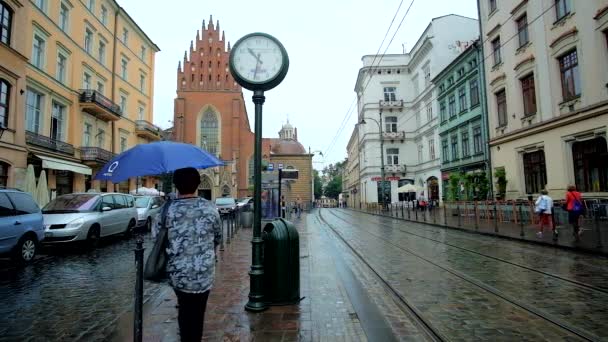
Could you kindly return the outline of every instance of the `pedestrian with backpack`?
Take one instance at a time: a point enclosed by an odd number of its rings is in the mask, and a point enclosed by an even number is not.
[[[576,242],[580,242],[580,237],[582,233],[579,222],[580,216],[584,214],[584,209],[581,192],[576,191],[575,185],[568,185],[567,192],[565,198],[565,202],[564,206],[568,213],[568,219],[569,223],[573,226],[573,235]]]
[[[548,191],[545,189],[541,190],[541,195],[537,199],[535,203],[535,211],[539,216],[539,230],[536,234],[538,238],[543,238],[543,231],[545,226],[552,227],[551,219],[552,213],[553,202],[552,198],[548,196]]]

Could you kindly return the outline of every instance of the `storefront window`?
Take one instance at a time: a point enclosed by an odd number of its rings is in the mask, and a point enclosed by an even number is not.
[[[599,137],[594,139],[573,143],[572,148],[576,186],[579,191],[590,192],[603,192],[608,191],[608,156],[606,138]]]
[[[0,163],[0,187],[6,187],[8,183],[8,174],[9,166],[7,163],[1,162]]]
[[[545,155],[543,150],[523,154],[524,172],[526,193],[530,194],[539,193],[545,186],[547,182],[545,158]]]

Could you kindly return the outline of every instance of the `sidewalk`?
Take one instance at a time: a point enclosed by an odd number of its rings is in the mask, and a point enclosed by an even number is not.
[[[216,280],[210,295],[205,318],[203,341],[366,341],[366,337],[357,317],[353,317],[354,310],[345,290],[338,278],[336,266],[327,260],[332,258],[311,237],[306,222],[308,216],[304,214],[301,219],[293,220],[300,234],[300,261],[301,297],[305,297],[299,304],[287,306],[273,306],[261,313],[254,314],[244,311],[244,305],[248,302],[249,284],[249,277],[248,273],[251,261],[251,246],[252,228],[241,229],[220,254],[216,269]],[[144,341],[179,341],[177,323],[176,299],[171,289],[166,285],[160,295],[146,303],[144,310]],[[114,337],[116,341],[132,341],[131,336]]]

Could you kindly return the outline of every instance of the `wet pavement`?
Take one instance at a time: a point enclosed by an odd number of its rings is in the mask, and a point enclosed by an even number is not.
[[[23,268],[15,268],[6,261],[0,261],[0,297],[2,301],[0,308],[0,341],[105,341],[114,329],[118,318],[128,311],[132,309],[133,293],[135,280],[134,265],[134,254],[135,240],[118,237],[104,240],[98,249],[91,251],[75,246],[45,248],[33,264]],[[145,300],[158,293],[159,287],[152,284],[146,287]],[[147,237],[145,243],[147,247],[151,246],[151,239]]]
[[[338,209],[322,209],[320,217],[353,248],[358,251],[391,287],[410,301],[436,329],[452,340],[474,340],[491,338],[501,340],[607,340],[608,298],[608,259],[558,249],[458,231]]]

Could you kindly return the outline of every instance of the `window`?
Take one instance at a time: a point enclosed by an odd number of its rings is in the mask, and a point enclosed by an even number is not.
[[[114,207],[115,209],[119,209],[128,208],[128,206],[126,196],[122,195],[112,195],[112,196],[114,199]]]
[[[51,126],[51,139],[59,141],[64,141],[65,136],[64,135],[64,124],[63,126],[65,115],[65,111],[66,107],[63,105],[53,101],[52,105]]]
[[[430,160],[434,160],[436,157],[434,141],[434,139],[432,138],[428,140],[429,152],[429,156]]]
[[[449,157],[448,140],[447,139],[443,139],[445,140],[442,140],[442,157],[444,162],[449,162],[450,158]]]
[[[476,127],[474,128],[473,129],[474,149],[474,153],[477,154],[482,153],[482,147],[483,149],[482,142],[482,136],[481,127]]]
[[[87,7],[90,11],[94,11],[95,5],[95,0],[88,0]]]
[[[201,126],[201,147],[210,153],[218,157],[219,151],[219,125],[217,115],[212,109],[208,108],[204,113],[200,124]]]
[[[142,45],[141,47],[140,54],[140,58],[143,60],[145,60],[146,56],[146,51],[147,51],[146,47]]]
[[[501,54],[501,48],[500,37],[498,37],[491,42],[494,66],[495,66],[499,65],[502,61]]]
[[[24,193],[10,192],[6,193],[14,205],[16,211],[16,215],[22,215],[39,213],[40,209],[30,196]]]
[[[454,94],[449,97],[449,114],[450,118],[454,117],[456,114],[456,102]]]
[[[127,96],[123,94],[121,94],[120,97],[120,106],[122,113],[126,113],[127,107]]]
[[[527,20],[527,16],[528,15],[524,14],[516,21],[518,30],[519,48],[525,45],[529,42],[528,25]]]
[[[442,122],[447,120],[446,115],[446,106],[445,102],[441,102],[440,105],[440,119]]]
[[[389,116],[385,118],[385,128],[386,132],[397,132],[397,117]]]
[[[10,97],[11,86],[5,79],[0,79],[0,127],[4,128],[8,127],[8,117],[9,113]]]
[[[33,43],[32,56],[32,64],[35,66],[39,68],[43,68],[44,66],[45,43],[44,39],[38,35],[34,35]]]
[[[451,148],[452,160],[456,160],[459,159],[458,150],[458,137],[456,136],[452,136],[451,139]]]
[[[62,31],[67,32],[68,28],[69,20],[69,9],[63,2],[60,7],[59,18],[59,27],[60,27]]]
[[[121,61],[121,76],[125,81],[127,78],[127,73],[128,61],[124,58],[122,58]]]
[[[534,75],[532,74],[520,80],[521,82],[522,90],[524,109],[524,116],[532,115],[536,113],[537,109],[536,104],[535,90]]]
[[[459,89],[459,99],[460,111],[463,112],[467,110],[467,104],[466,91],[464,87]]]
[[[35,6],[39,8],[40,10],[45,11],[46,5],[46,0],[35,0],[34,2]]]
[[[473,68],[477,67],[477,62],[476,58],[473,58],[469,63],[471,69],[475,69]]]
[[[454,81],[454,78],[453,77],[449,77],[448,80],[448,86],[449,86],[453,85]]]
[[[101,206],[102,208],[107,207],[114,209],[115,205],[114,203],[113,196],[111,195],[105,195],[107,196],[102,196],[102,201]]]
[[[546,172],[545,157],[543,149],[538,151],[524,154],[523,155],[524,172],[525,182],[525,187],[526,193],[530,194],[539,193],[545,186],[547,182]]]
[[[461,132],[461,136],[462,152],[463,157],[467,157],[470,155],[469,138],[469,133],[465,131],[466,132]]]
[[[439,93],[443,93],[445,90],[445,85],[441,84],[440,86],[439,84]]]
[[[384,101],[396,101],[396,87],[384,87],[383,92],[384,90]]]
[[[128,39],[129,31],[125,28],[123,28],[122,37],[122,42],[126,45],[128,41]]]
[[[569,0],[555,0],[556,18],[556,20],[560,20],[566,16],[570,13],[570,9]]]
[[[433,105],[429,104],[426,107],[427,116],[427,120],[430,121],[433,119],[433,115],[432,106]]]
[[[67,65],[67,58],[63,53],[59,52],[58,51],[57,57],[56,78],[59,82],[64,83],[65,83],[67,70],[66,71]]]
[[[576,49],[570,52],[559,58],[559,62],[562,86],[563,100],[567,101],[577,97],[581,94],[580,76],[579,74],[577,53]]]
[[[91,146],[92,124],[86,123],[84,124],[83,139],[83,146],[87,147]]]
[[[497,5],[496,0],[488,0],[489,6],[489,13],[490,13],[494,12],[497,8]]]
[[[97,91],[101,94],[103,95],[105,92],[105,85],[102,81],[98,81],[97,84]]]
[[[416,127],[421,127],[421,118],[420,111],[417,111],[415,115],[416,123]]]
[[[91,82],[92,78],[90,74],[86,72],[84,72],[83,75],[83,89],[89,90],[92,89],[92,85]]]
[[[93,33],[88,27],[85,31],[84,44],[84,48],[86,52],[90,54],[92,52],[93,38]]]
[[[5,1],[0,1],[0,42],[1,42],[7,45],[10,45],[12,19],[13,11],[3,2]]]
[[[102,148],[104,148],[105,144],[105,132],[102,128],[98,129],[97,138],[97,147]]]
[[[138,108],[138,120],[144,120],[145,114],[144,114],[145,112],[144,107],[140,105]]]
[[[497,105],[497,109],[498,121],[499,127],[506,126],[507,124],[507,114],[506,93],[504,89],[495,94]]]
[[[101,21],[104,26],[107,26],[108,18],[108,12],[107,8],[103,5],[101,7]]]
[[[121,153],[127,150],[127,138],[123,136],[121,136],[120,139],[120,149]]]
[[[146,79],[145,75],[141,74],[140,75],[140,85],[139,83],[140,91],[143,93],[145,93],[145,87]]]
[[[470,95],[471,107],[475,106],[479,104],[479,88],[478,81],[477,79],[470,81]]]
[[[426,66],[423,71],[425,76],[425,87],[428,87],[430,85],[431,81],[431,77],[430,66]]]
[[[424,162],[423,155],[423,146],[424,145],[420,144],[417,146],[418,156],[418,161],[419,163],[423,163]]]
[[[12,215],[14,213],[12,205],[8,199],[5,194],[0,194],[0,217],[4,217]],[[0,186],[5,187],[8,185],[8,175],[9,165],[6,163],[0,161]]]
[[[386,150],[387,158],[386,156],[387,164],[390,165],[398,165],[399,163],[399,149],[397,148],[387,148]]]
[[[608,155],[606,138],[602,137],[584,141],[576,142],[572,145],[573,162],[574,160],[575,182],[578,190],[586,192],[604,192],[608,191]]]
[[[106,43],[102,41],[99,42],[98,53],[98,61],[103,65],[105,65],[106,55]]]
[[[43,105],[43,95],[39,93],[29,89],[28,88],[26,98],[26,130],[35,133],[39,133],[41,128],[42,111]]]
[[[464,67],[460,68],[459,68],[457,72],[458,79],[459,78],[460,78],[464,76],[465,72],[465,71]]]

